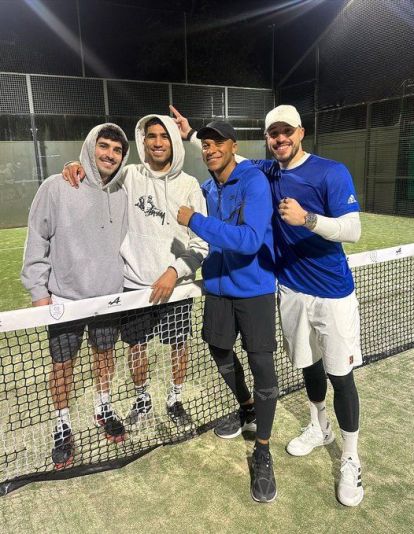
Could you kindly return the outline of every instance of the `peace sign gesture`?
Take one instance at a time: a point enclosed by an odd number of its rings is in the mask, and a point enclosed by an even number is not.
[[[174,106],[170,105],[169,107],[174,116],[173,118],[179,129],[181,136],[183,140],[187,140],[187,137],[191,130],[192,129],[187,119],[179,113],[179,112]]]

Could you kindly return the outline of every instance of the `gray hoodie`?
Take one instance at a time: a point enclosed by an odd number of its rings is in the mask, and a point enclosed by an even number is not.
[[[78,190],[71,187],[64,181],[61,174],[52,176],[45,180],[39,188],[31,206],[28,224],[28,234],[26,242],[21,280],[34,301],[47,297],[51,294],[72,300],[76,300],[121,292],[123,285],[123,262],[119,252],[126,232],[126,195],[119,181],[129,153],[125,155],[117,172],[107,184],[103,184],[95,162],[95,149],[98,132],[103,128],[110,125],[116,127],[123,136],[127,139],[122,129],[115,125],[107,123],[96,126],[90,131],[82,147],[80,160],[86,172],[86,176]]]
[[[128,197],[128,232],[120,250],[125,262],[125,286],[129,288],[141,289],[150,287],[169,266],[173,266],[177,271],[180,284],[193,280],[196,271],[200,266],[208,251],[208,245],[188,228],[180,225],[176,220],[178,209],[181,205],[191,206],[199,213],[206,214],[205,201],[198,180],[182,171],[185,153],[179,130],[175,123],[169,116],[149,115],[142,118],[136,126],[136,141],[138,153],[142,163],[125,167],[123,183]],[[169,134],[172,145],[172,164],[169,170],[162,173],[152,171],[145,159],[144,140],[144,124],[153,117],[159,117]]]

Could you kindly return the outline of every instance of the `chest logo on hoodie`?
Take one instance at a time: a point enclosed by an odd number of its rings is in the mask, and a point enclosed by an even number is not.
[[[141,196],[138,201],[135,205],[144,213],[146,217],[151,216],[160,218],[163,225],[165,218],[165,212],[156,207],[153,200],[152,195],[148,195],[148,196],[145,200],[145,196]]]

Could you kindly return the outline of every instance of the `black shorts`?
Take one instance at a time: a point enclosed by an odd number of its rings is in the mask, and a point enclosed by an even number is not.
[[[190,298],[179,301],[146,307],[128,311],[122,313],[121,326],[121,340],[132,346],[146,343],[158,335],[160,339],[161,343],[170,345],[185,342],[188,336],[191,335],[191,315],[193,299]],[[130,291],[133,289],[124,288],[124,291]]]
[[[275,314],[276,306],[274,293],[248,298],[238,298],[221,297],[213,295],[206,295],[205,299],[202,335],[204,341],[210,345],[229,350],[233,347],[238,334],[240,333],[244,350],[250,352],[267,352],[276,350]]]
[[[99,351],[104,351],[113,349],[117,341],[119,334],[120,318],[119,314],[109,314],[98,316],[87,320],[71,321],[65,323],[50,325],[48,330],[50,354],[54,362],[64,362],[76,356],[82,344],[83,336],[86,326],[88,331],[88,341],[89,345]]]

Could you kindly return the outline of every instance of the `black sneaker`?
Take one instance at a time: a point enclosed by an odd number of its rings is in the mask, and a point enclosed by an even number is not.
[[[54,446],[52,450],[52,459],[55,465],[55,470],[61,470],[73,463],[74,449],[73,436],[70,426],[64,423],[61,428],[55,427],[53,435]]]
[[[275,500],[277,493],[276,483],[273,470],[273,461],[270,453],[259,452],[255,450],[253,453],[251,466],[252,470],[251,495],[254,500],[258,502],[263,502],[267,503]]]
[[[240,408],[238,412],[232,414],[221,421],[215,426],[214,433],[221,438],[228,439],[236,437],[245,431],[256,432],[256,416],[254,408],[247,410]]]
[[[109,404],[105,404],[101,406],[101,410],[95,417],[96,424],[104,429],[105,436],[109,441],[117,443],[125,440],[125,428],[121,420],[118,415],[114,412]]]
[[[167,413],[172,421],[178,426],[188,427],[192,425],[192,420],[190,416],[186,411],[181,401],[176,401],[172,406],[168,406],[168,403],[166,406]]]
[[[143,420],[147,417],[152,413],[152,400],[150,394],[145,392],[138,395],[132,406],[131,410],[126,420],[127,424],[133,425]]]

